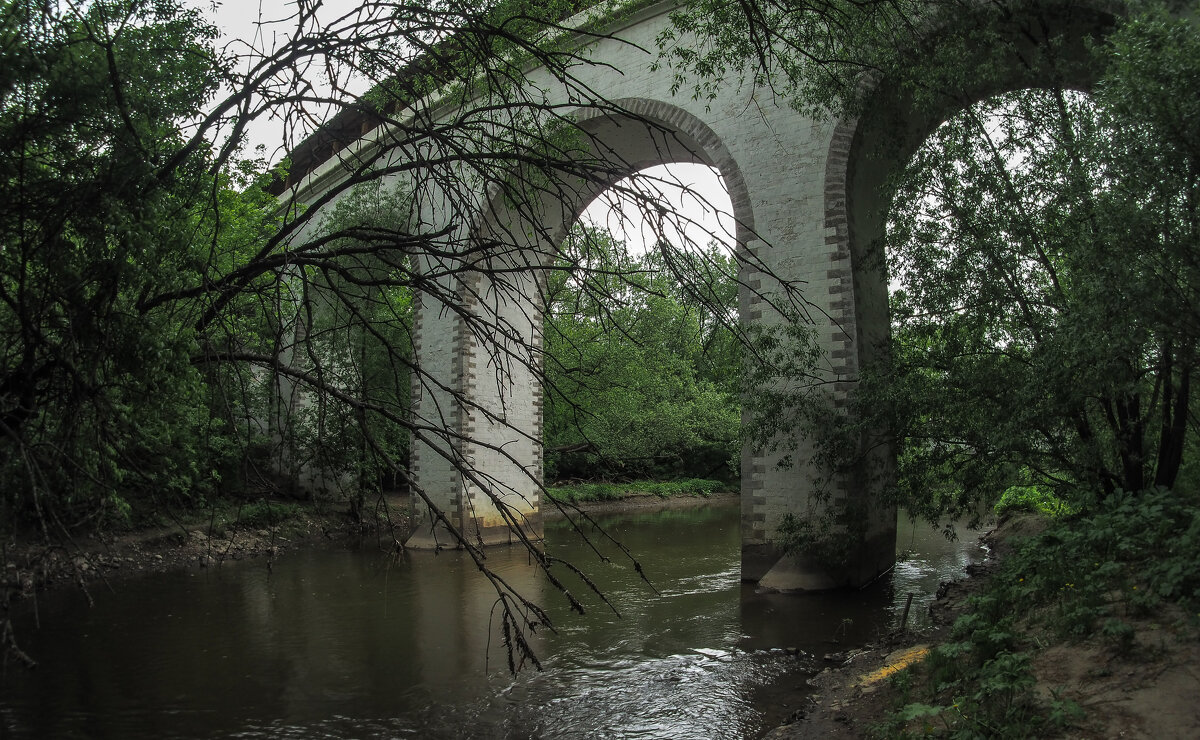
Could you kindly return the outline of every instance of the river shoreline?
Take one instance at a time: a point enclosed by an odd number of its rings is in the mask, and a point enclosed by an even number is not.
[[[617,500],[587,501],[574,504],[563,504],[561,509],[552,504],[543,507],[542,516],[548,519],[563,518],[573,511],[574,507],[590,515],[600,515],[633,512],[647,512],[682,509],[713,505],[733,505],[740,502],[740,494],[733,492],[722,492],[704,496],[686,494],[666,497],[649,494],[634,494]]]
[[[1056,640],[1049,634],[1031,659],[1034,693],[1043,703],[1070,701],[1079,711],[1061,736],[1076,738],[1171,738],[1200,737],[1200,713],[1194,700],[1200,690],[1200,678],[1193,669],[1200,664],[1200,644],[1187,624],[1189,620],[1175,607],[1169,606],[1138,615],[1124,614],[1131,624],[1133,649],[1118,650],[1099,633],[1072,640]],[[793,714],[792,721],[765,734],[764,740],[804,740],[808,738],[868,738],[892,736],[897,732],[895,714],[908,701],[888,678],[910,665],[920,664],[937,646],[950,640],[952,624],[971,609],[970,597],[984,594],[1016,542],[1044,530],[1047,522],[1037,514],[1020,513],[1007,517],[981,538],[992,552],[986,560],[967,567],[964,577],[943,584],[931,606],[932,627],[918,632],[895,632],[861,648],[825,658],[829,665],[808,682],[813,691],[803,698],[805,706]],[[916,718],[904,725],[905,736],[937,735],[938,727],[926,718]],[[1036,635],[1037,629],[1023,619],[1013,628]],[[907,684],[931,680],[920,671]],[[977,687],[962,687],[963,692],[977,691]]]
[[[73,539],[69,545],[12,547],[4,549],[5,582],[10,598],[22,598],[42,589],[119,588],[120,581],[148,573],[183,572],[220,567],[224,562],[255,559],[270,562],[287,551],[318,548],[374,547],[384,551],[398,551],[420,518],[407,495],[388,495],[370,503],[356,520],[346,507],[281,501],[268,503],[287,508],[288,515],[271,526],[215,525],[216,516],[187,518],[168,526]],[[854,690],[854,677],[887,662],[890,653],[931,636],[927,632],[888,636],[877,643],[821,657],[827,668],[809,682],[813,691],[785,697],[786,707],[803,707],[791,713],[793,722],[773,730],[766,736],[777,739],[821,736],[852,737],[884,711]],[[741,497],[735,493],[718,493],[707,496],[632,494],[619,499],[543,505],[543,516],[550,521],[570,515],[596,516],[616,514],[636,514],[710,506],[737,506]],[[962,602],[967,586],[955,584],[934,608],[943,615],[936,623],[946,625],[953,608],[949,604]]]
[[[408,497],[388,496],[373,502],[356,521],[345,508],[276,502],[288,508],[288,516],[269,527],[214,525],[215,517],[185,521],[170,526],[112,535],[76,538],[67,545],[15,547],[10,543],[2,549],[6,601],[23,599],[44,588],[119,588],[119,580],[145,573],[215,568],[230,560],[267,559],[268,564],[285,551],[331,547],[375,547],[384,551],[399,549],[414,520]],[[1071,695],[1089,712],[1081,727],[1079,737],[1185,737],[1200,733],[1200,719],[1192,700],[1200,684],[1189,668],[1200,663],[1200,650],[1195,641],[1179,640],[1162,626],[1160,614],[1134,621],[1138,643],[1158,648],[1128,656],[1115,656],[1096,640],[1055,645],[1034,660],[1046,695]],[[789,722],[765,733],[772,740],[787,740],[816,737],[851,738],[872,736],[896,708],[896,692],[885,679],[905,663],[923,658],[924,651],[947,639],[950,624],[964,611],[969,596],[983,591],[1012,538],[1034,534],[1041,525],[1038,517],[1011,517],[983,538],[995,554],[986,561],[969,567],[963,578],[944,584],[931,608],[932,626],[916,631],[893,632],[860,647],[814,657],[823,668],[809,680],[806,688],[773,700],[775,718],[790,714]],[[562,507],[589,515],[638,513],[713,505],[737,506],[737,494],[715,494],[708,497],[635,495],[616,501],[587,502]],[[550,520],[565,515],[549,505],[544,514]]]
[[[371,501],[357,520],[343,503],[337,505],[289,501],[269,502],[290,509],[287,517],[269,526],[247,526],[235,523],[214,526],[214,518],[201,512],[171,524],[120,532],[76,536],[48,544],[41,541],[7,542],[0,549],[0,561],[4,569],[0,587],[17,598],[48,588],[87,587],[148,573],[219,567],[222,562],[275,557],[288,550],[367,543],[385,550],[399,550],[419,519],[407,494],[390,494]],[[683,509],[707,505],[733,505],[741,499],[737,493],[717,493],[709,496],[683,495],[668,497],[637,493],[618,500],[591,501],[543,507],[543,517],[556,520],[576,511],[589,515]]]
[[[899,670],[923,659],[930,649],[948,639],[951,625],[965,611],[969,597],[984,591],[998,560],[994,555],[981,562],[969,565],[960,578],[942,583],[929,610],[931,625],[919,630],[896,630],[857,648],[823,657],[826,666],[807,682],[812,691],[802,698],[803,707],[795,712],[788,722],[765,734],[762,740],[803,740],[807,738],[864,738],[877,736],[874,731],[895,708],[895,699],[886,679]],[[979,539],[993,549],[1000,548],[1009,534],[993,530],[982,535]]]

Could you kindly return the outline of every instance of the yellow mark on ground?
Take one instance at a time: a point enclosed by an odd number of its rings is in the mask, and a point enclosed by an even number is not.
[[[856,683],[859,687],[867,686],[878,682],[894,674],[923,659],[930,651],[930,647],[926,645],[919,645],[891,653],[886,659],[887,663],[882,667],[860,677]]]

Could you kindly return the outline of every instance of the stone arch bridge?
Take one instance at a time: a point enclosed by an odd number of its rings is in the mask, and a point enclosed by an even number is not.
[[[870,242],[882,233],[888,176],[936,125],[971,102],[1008,89],[1037,86],[1051,80],[1042,50],[1053,47],[1060,58],[1112,25],[1115,17],[1093,2],[1012,2],[1008,73],[948,95],[942,109],[918,109],[884,81],[876,83],[871,111],[852,121],[813,120],[750,84],[728,86],[710,101],[672,94],[671,70],[654,67],[656,42],[675,4],[669,0],[623,14],[598,36],[580,36],[578,43],[595,63],[577,75],[612,106],[579,108],[575,117],[597,156],[611,161],[614,178],[658,163],[699,162],[718,169],[729,192],[737,225],[741,322],[769,325],[783,320],[774,305],[784,283],[797,285],[822,322],[815,329],[824,352],[830,404],[844,404],[860,368],[882,349],[888,334],[887,287],[881,274],[863,257]],[[503,282],[490,272],[457,272],[446,287],[461,303],[452,310],[440,301],[418,301],[414,348],[425,378],[414,383],[414,415],[440,429],[413,447],[410,476],[470,539],[487,544],[511,542],[515,526],[540,534],[542,391],[538,379],[541,321],[537,269],[505,269]],[[745,448],[741,461],[743,579],[774,587],[815,589],[866,583],[891,566],[894,558],[896,509],[877,497],[891,465],[884,454],[858,473],[833,477],[829,500],[854,502],[864,518],[852,563],[838,569],[781,555],[771,542],[781,519],[788,513],[806,514],[814,504],[813,480],[825,476],[811,460],[813,445],[802,439],[792,467],[782,470],[778,455]],[[514,242],[508,254],[545,254],[538,241],[561,239],[585,205],[607,185],[582,181],[561,186],[533,217],[505,206],[505,199],[481,189],[476,223],[456,225],[490,239]],[[294,152],[294,191],[302,201],[348,174],[346,162],[369,158],[373,139],[381,134],[364,126],[360,139],[338,155],[319,132]],[[429,548],[453,543],[448,533],[426,523],[407,544]],[[476,332],[470,316],[483,316],[506,332]],[[555,79],[535,68],[528,79],[554,91]],[[438,224],[438,202],[430,201],[421,220]],[[359,124],[346,113],[332,123],[344,132]],[[1088,70],[1081,66],[1075,86],[1086,87]],[[879,147],[882,137],[900,147]],[[506,268],[521,267],[512,256]]]

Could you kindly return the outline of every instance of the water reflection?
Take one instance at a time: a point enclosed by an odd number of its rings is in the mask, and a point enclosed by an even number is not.
[[[518,549],[489,549],[489,565],[513,586],[548,605],[559,632],[540,632],[535,645],[547,670],[508,675],[492,587],[460,552],[413,552],[395,560],[375,551],[312,551],[290,554],[268,570],[263,561],[231,563],[215,569],[137,579],[97,594],[94,608],[75,591],[46,595],[40,600],[41,628],[35,629],[31,613],[17,619],[24,647],[43,663],[33,674],[9,665],[0,684],[0,737],[156,738],[567,737],[713,737],[753,737],[791,711],[775,704],[779,690],[802,686],[808,664],[777,648],[792,647],[815,654],[860,643],[894,624],[908,590],[930,600],[937,584],[979,551],[902,529],[902,548],[919,550],[887,580],[859,592],[816,596],[763,595],[740,583],[737,508],[728,506],[604,518],[605,528],[641,558],[657,594],[624,565],[616,548],[596,542],[615,564],[605,564],[560,523],[546,527],[551,551],[583,567],[621,612],[616,615],[567,570],[557,574],[588,609],[578,618]],[[925,612],[915,604],[910,622]]]
[[[939,528],[913,520],[901,512],[898,523],[898,560],[892,572],[862,590],[817,595],[799,595],[756,592],[752,586],[744,586],[741,599],[742,622],[757,631],[743,639],[742,644],[748,647],[793,646],[815,653],[834,652],[870,641],[881,633],[899,628],[907,597],[911,594],[913,599],[906,625],[910,629],[919,630],[930,625],[929,607],[941,582],[962,576],[967,565],[985,558],[988,550],[979,543],[979,532],[960,527],[955,528],[956,539],[948,539]]]

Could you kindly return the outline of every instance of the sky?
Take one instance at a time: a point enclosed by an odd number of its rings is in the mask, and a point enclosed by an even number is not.
[[[717,171],[705,165],[676,163],[649,168],[641,173],[650,177],[662,195],[661,201],[681,217],[678,221],[685,232],[682,238],[671,238],[671,224],[666,228],[668,240],[680,245],[691,242],[704,247],[714,238],[731,251],[734,243],[734,223],[729,195]],[[623,239],[635,254],[643,252],[653,244],[655,236],[649,224],[638,214],[630,216],[636,209],[629,205],[616,213],[611,197],[602,194],[582,213],[582,220],[595,226],[607,227],[619,239]]]
[[[220,30],[226,40],[240,39],[250,41],[260,34],[263,42],[271,42],[273,34],[287,29],[286,19],[296,13],[296,0],[189,0],[192,5],[203,10]],[[353,0],[323,0],[317,17],[331,20],[336,19],[359,4]]]
[[[714,237],[732,250],[734,227],[729,197],[718,173],[707,166],[692,164],[673,164],[642,171],[657,182],[664,204],[683,216],[679,222],[687,222],[685,238],[704,247]],[[218,3],[211,0],[191,0],[192,4],[202,9],[222,32],[222,42],[245,42],[269,49],[289,26],[284,20],[296,12],[295,0],[228,0]],[[609,228],[617,238],[624,239],[634,252],[645,252],[655,238],[645,219],[628,214],[634,209],[627,207],[621,210],[624,218],[615,213],[613,200],[601,195],[585,211],[581,219],[594,225]],[[265,121],[251,132],[251,144],[263,144],[269,153],[275,151],[282,136],[280,125]],[[318,12],[318,19],[334,20],[358,6],[356,0],[325,0]],[[675,182],[684,187],[672,187],[670,182]]]

